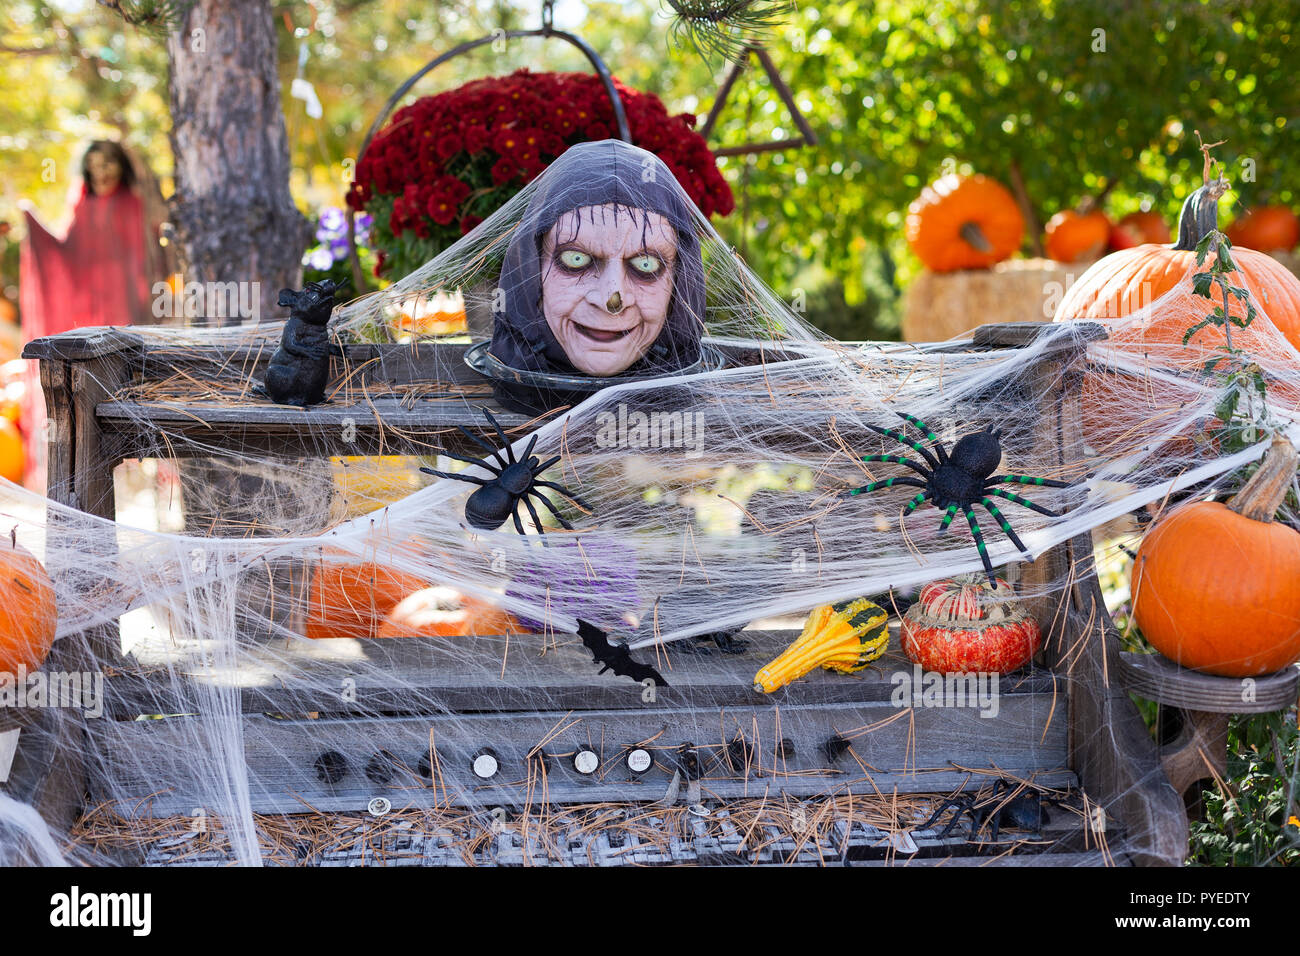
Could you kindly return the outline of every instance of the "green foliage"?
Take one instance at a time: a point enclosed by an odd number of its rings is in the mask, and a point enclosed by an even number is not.
[[[169,129],[166,48],[156,37],[126,24],[116,12],[91,4],[79,4],[66,0],[7,0],[0,15],[0,188],[0,219],[17,225],[22,221],[16,205],[23,199],[33,202],[41,219],[56,225],[65,214],[67,197],[79,184],[82,154],[93,138],[118,138],[139,156],[146,157],[157,176],[167,177],[172,169],[166,135]]]
[[[745,228],[760,270],[780,286],[801,263],[814,258],[837,276],[855,273],[868,251],[854,243],[899,247],[906,207],[926,183],[948,169],[971,169],[1009,183],[1015,165],[1041,222],[1116,178],[1109,209],[1118,216],[1149,202],[1172,223],[1184,196],[1200,182],[1200,158],[1190,136],[1193,125],[1229,142],[1223,155],[1245,201],[1296,203],[1299,155],[1294,119],[1300,100],[1289,66],[1300,12],[1290,3],[1075,2],[854,0],[803,7],[771,51],[823,142],[815,148],[748,159],[749,223],[727,222],[724,229]],[[718,133],[724,143],[764,137],[744,128],[746,115],[791,135],[775,94],[762,89],[756,71],[736,94]],[[1246,159],[1258,181],[1240,183]]]
[[[848,302],[843,283],[838,280],[814,287],[807,295],[807,312],[804,317],[812,324],[835,339],[845,342],[895,340],[900,335],[895,298],[878,287],[872,288],[862,300],[852,304]]]
[[[1206,317],[1189,328],[1181,339],[1184,346],[1201,330],[1211,326],[1223,329],[1226,337],[1226,349],[1231,355],[1236,353],[1231,344],[1231,327],[1248,328],[1257,314],[1247,289],[1229,284],[1228,277],[1237,273],[1237,267],[1230,254],[1231,244],[1225,235],[1217,230],[1211,230],[1198,241],[1195,252],[1198,267],[1203,267],[1211,249],[1215,252],[1215,260],[1207,270],[1193,275],[1193,294],[1212,300],[1217,287],[1222,296],[1222,304],[1213,308]],[[1245,316],[1232,315],[1229,298],[1235,298],[1246,307]],[[1214,367],[1211,363],[1207,371]],[[1262,374],[1260,378],[1262,392]]]
[[[737,60],[750,43],[764,43],[770,40],[771,31],[790,14],[792,7],[783,0],[665,0],[675,13],[671,29],[673,39],[681,46],[690,45],[705,61],[711,61],[715,55],[727,60]]]
[[[1192,0],[1174,5],[1157,0],[832,0],[802,5],[774,32],[768,50],[821,141],[816,146],[724,160],[723,167],[737,194],[738,210],[718,226],[762,277],[784,294],[803,286],[812,265],[820,282],[842,285],[846,306],[856,309],[876,294],[866,280],[884,248],[895,258],[903,282],[919,267],[901,240],[906,207],[926,183],[949,169],[983,172],[1007,183],[1014,163],[1041,222],[1116,178],[1108,209],[1118,216],[1147,203],[1174,222],[1181,200],[1202,180],[1191,129],[1228,142],[1220,151],[1240,206],[1274,202],[1300,207],[1300,88],[1292,74],[1300,11],[1290,0]],[[36,201],[47,218],[57,218],[82,146],[103,127],[121,128],[165,178],[169,168],[165,46],[104,8],[59,0],[12,0],[0,21],[0,46],[42,49],[41,56],[0,55],[0,152],[7,179],[0,191],[0,218],[14,218],[13,204],[23,195]],[[414,11],[403,5],[349,0],[272,0],[295,194],[306,209],[341,204],[357,148],[388,95],[424,62],[470,37],[539,23],[536,0],[454,0]],[[707,114],[724,73],[675,41],[661,4],[587,0],[579,17],[556,24],[583,34],[624,83],[659,94],[671,110]],[[410,93],[414,97],[517,68],[590,69],[579,53],[558,42],[531,39],[484,47],[426,76]],[[750,68],[734,87],[711,140],[719,146],[792,136],[794,126],[761,70]],[[325,117],[313,120],[289,91],[298,75],[315,86]],[[886,320],[897,306],[894,288],[880,299]],[[58,165],[56,182],[41,179],[47,157]]]
[[[1189,862],[1195,865],[1246,866],[1300,864],[1300,736],[1297,732],[1296,710],[1258,715],[1235,715],[1229,719],[1227,775],[1230,787],[1226,793],[1216,787],[1203,792],[1205,819],[1191,824]]]
[[[146,30],[162,38],[176,29],[196,0],[98,0],[99,4],[116,12],[128,23]]]
[[[1219,350],[1225,353],[1209,360],[1203,368],[1204,376],[1220,390],[1220,397],[1214,409],[1219,423],[1210,433],[1221,453],[1232,454],[1253,446],[1282,427],[1270,414],[1267,402],[1267,380],[1263,368],[1245,351],[1231,346],[1231,327],[1248,328],[1257,314],[1247,289],[1228,284],[1227,276],[1238,272],[1231,255],[1231,244],[1221,232],[1213,229],[1197,243],[1196,254],[1198,266],[1204,266],[1211,249],[1216,259],[1207,270],[1193,275],[1194,293],[1213,302],[1217,290],[1222,298],[1206,317],[1190,327],[1182,338],[1184,346],[1200,330],[1212,325],[1224,329],[1226,342]],[[1294,490],[1286,495],[1276,518],[1300,530],[1300,502]],[[1219,498],[1227,497],[1241,487],[1258,468],[1258,462],[1252,462],[1228,477],[1219,491]],[[1245,316],[1232,315],[1230,301],[1233,297],[1246,306]]]

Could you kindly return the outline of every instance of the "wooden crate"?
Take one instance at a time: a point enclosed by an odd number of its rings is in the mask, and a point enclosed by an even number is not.
[[[340,663],[301,657],[273,696],[285,719],[267,717],[267,691],[247,694],[242,718],[253,809],[260,813],[359,812],[383,795],[397,812],[456,802],[457,794],[519,810],[535,805],[536,761],[546,763],[549,800],[557,805],[598,801],[651,804],[672,795],[673,784],[720,805],[764,795],[803,799],[819,794],[946,793],[1003,775],[1032,779],[1043,786],[1079,789],[1100,809],[1067,839],[1046,842],[1076,862],[1181,863],[1188,831],[1179,798],[1162,774],[1155,746],[1126,693],[1113,680],[1119,648],[1095,576],[1090,538],[1083,535],[1050,550],[1020,572],[1027,585],[1070,580],[1033,607],[1048,639],[1034,667],[1006,684],[999,715],[989,720],[963,709],[899,709],[890,702],[888,674],[906,664],[893,655],[856,679],[818,675],[766,697],[751,690],[752,675],[791,635],[758,632],[745,654],[689,654],[670,646],[670,686],[646,702],[639,687],[618,679],[596,679],[589,659],[569,636],[542,655],[541,641],[513,640],[504,676],[500,643],[479,638],[474,657],[421,638],[372,643],[365,652],[380,664],[353,702],[339,703]],[[196,370],[235,365],[255,375],[266,357],[244,350],[201,348],[165,353],[122,330],[84,330],[33,342],[25,354],[40,361],[48,408],[55,424],[50,451],[50,497],[95,515],[114,517],[112,468],[125,458],[192,454],[186,442],[163,442],[159,435],[201,436],[205,445],[239,453],[282,456],[429,454],[439,449],[466,450],[457,425],[482,433],[481,407],[491,394],[463,365],[460,346],[349,346],[353,392],[307,412],[267,405],[126,401],[121,390],[171,375],[178,362]],[[197,787],[176,747],[178,720],[133,721],[139,713],[182,713],[199,683],[158,684],[121,653],[117,629],[106,625],[79,644],[61,640],[48,668],[113,667],[106,691],[110,715],[91,730],[48,710],[21,743],[8,790],[65,827],[102,795],[94,777],[106,767],[118,778],[141,758],[166,768],[175,786],[136,809],[156,816],[191,812]],[[1050,396],[1032,440],[1055,449],[1061,464],[1079,457],[1079,349],[1064,344],[1024,371]],[[1033,340],[1037,325],[987,326],[951,349],[1015,348]],[[500,774],[486,783],[470,774],[469,759],[488,744],[499,758]],[[633,774],[622,760],[631,745],[652,740],[653,768]],[[406,400],[363,395],[366,380],[406,383]],[[584,744],[597,750],[599,773],[578,774],[570,758]],[[778,361],[784,356],[732,344],[735,362]],[[496,409],[503,426],[514,431],[534,424],[524,416]],[[1102,820],[1110,853],[1085,845]],[[305,653],[282,645],[264,648],[272,670],[275,656]],[[411,711],[432,698],[444,705],[443,715]],[[438,771],[419,765],[435,739]],[[318,761],[331,752],[336,771],[323,780]],[[558,724],[571,722],[560,738],[536,747]]]

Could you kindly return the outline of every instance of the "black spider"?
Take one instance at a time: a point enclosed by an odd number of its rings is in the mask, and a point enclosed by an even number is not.
[[[511,517],[519,534],[526,534],[517,509],[521,501],[525,506],[539,532],[544,534],[543,525],[529,497],[535,498],[547,508],[565,529],[572,530],[572,525],[565,520],[548,497],[537,490],[538,486],[553,489],[590,512],[590,507],[574,493],[556,483],[540,480],[539,476],[560,459],[559,454],[543,462],[531,453],[538,439],[537,435],[533,436],[519,460],[515,459],[510,443],[498,422],[488,410],[483,409],[484,414],[495,430],[504,447],[505,455],[463,427],[457,426],[470,440],[487,450],[493,460],[472,458],[444,451],[448,457],[484,468],[496,477],[490,479],[459,473],[448,473],[425,467],[421,471],[435,476],[473,483],[482,486],[466,500],[465,517],[470,525],[481,530],[495,530]]]
[[[923,434],[933,447],[928,448],[898,431],[867,425],[871,430],[913,448],[923,456],[929,467],[907,458],[893,455],[869,455],[862,458],[862,462],[881,462],[901,464],[919,473],[925,479],[898,477],[875,482],[844,492],[845,498],[897,485],[911,485],[922,489],[903,509],[904,518],[928,499],[937,507],[946,510],[939,530],[946,530],[959,509],[964,512],[991,585],[996,579],[973,508],[978,503],[997,521],[1001,529],[1027,559],[1032,556],[989,496],[997,496],[1050,517],[1060,517],[1059,513],[1046,509],[1018,495],[992,486],[1005,483],[1016,483],[1061,488],[1073,487],[1071,483],[1015,474],[993,474],[1001,459],[1000,430],[992,428],[962,436],[949,455],[930,426],[910,415],[895,413]]]

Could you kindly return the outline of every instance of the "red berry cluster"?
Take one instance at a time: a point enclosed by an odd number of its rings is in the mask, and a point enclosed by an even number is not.
[[[442,249],[473,228],[573,144],[616,136],[613,108],[597,75],[585,73],[536,73],[523,69],[510,75],[477,80],[450,91],[426,97],[398,111],[361,156],[347,201],[352,208],[376,213],[377,241],[382,247],[386,232],[396,239],[427,240]],[[614,81],[624,105],[633,143],[660,156],[704,215],[727,215],[734,207],[733,196],[702,136],[694,131],[695,117],[687,113],[671,116],[657,96],[632,90]]]

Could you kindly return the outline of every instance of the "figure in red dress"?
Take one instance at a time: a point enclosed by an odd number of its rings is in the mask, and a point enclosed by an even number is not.
[[[134,189],[135,175],[125,150],[115,142],[97,140],[87,150],[82,165],[83,181],[65,237],[60,238],[44,226],[29,209],[25,211],[27,236],[22,246],[20,264],[20,299],[23,341],[88,326],[120,326],[151,321],[151,278],[156,261],[157,236],[149,238],[144,203]],[[46,428],[44,404],[36,362],[29,362],[22,420],[27,452],[26,482],[30,488],[44,489]]]

